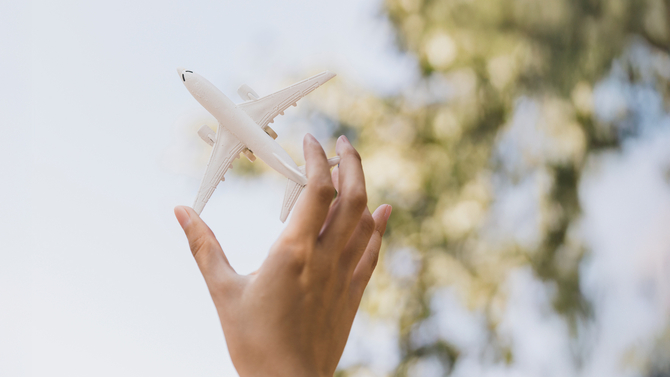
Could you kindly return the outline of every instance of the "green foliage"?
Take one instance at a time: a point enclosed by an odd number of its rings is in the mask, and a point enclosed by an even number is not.
[[[483,311],[491,329],[495,328],[506,297],[499,287],[511,269],[530,265],[537,277],[556,286],[554,306],[574,326],[578,318],[589,315],[589,305],[580,293],[578,265],[586,250],[571,237],[571,230],[581,213],[577,189],[586,157],[591,153],[620,146],[619,136],[593,118],[592,86],[608,72],[612,64],[633,37],[641,38],[665,54],[670,47],[670,0],[386,0],[386,12],[395,27],[399,48],[416,58],[422,79],[400,96],[382,99],[365,93],[352,97],[350,88],[327,89],[319,96],[322,111],[339,122],[338,132],[352,135],[364,161],[372,205],[387,201],[394,207],[385,244],[388,254],[397,249],[412,248],[421,264],[415,279],[397,279],[381,262],[363,303],[363,309],[376,316],[398,320],[403,360],[396,370],[397,375],[404,376],[411,361],[428,354],[438,355],[448,366],[458,358],[459,350],[441,341],[418,347],[412,344],[411,333],[430,313],[430,297],[438,287],[453,286],[471,309]],[[540,177],[545,182],[537,200],[543,212],[539,221],[540,241],[530,245],[507,240],[491,242],[484,235],[499,181],[512,186],[532,177]],[[510,130],[522,99],[534,104],[538,112],[535,133],[537,149],[521,152],[520,162],[510,167],[496,148]],[[508,362],[514,358],[506,345],[491,338],[499,359]]]

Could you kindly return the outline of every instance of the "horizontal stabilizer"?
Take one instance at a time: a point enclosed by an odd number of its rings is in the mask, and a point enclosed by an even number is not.
[[[328,161],[329,166],[332,167],[339,164],[341,158],[338,156],[334,156],[336,157],[329,158]],[[303,173],[301,174],[306,174],[306,170],[305,165],[302,165],[298,167],[299,172]]]
[[[255,100],[259,98],[259,96],[249,85],[245,84],[244,84],[239,87],[237,92],[240,97],[244,100],[246,101]]]
[[[198,135],[200,136],[202,140],[209,144],[211,147],[214,144],[216,136],[215,132],[209,127],[207,125],[203,125],[198,131]]]
[[[329,158],[328,161],[330,167],[332,167],[339,164],[341,158],[338,156],[334,156],[336,157]]]

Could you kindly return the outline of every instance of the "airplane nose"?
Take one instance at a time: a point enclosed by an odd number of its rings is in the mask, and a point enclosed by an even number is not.
[[[193,71],[184,69],[183,67],[179,67],[178,69],[177,67],[177,71],[181,79],[185,82],[186,82],[186,78],[185,74],[188,73],[193,73]]]

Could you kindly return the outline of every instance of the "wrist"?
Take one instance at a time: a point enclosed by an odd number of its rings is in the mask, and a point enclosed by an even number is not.
[[[244,368],[245,370],[238,370],[238,372],[240,377],[333,377],[333,374],[330,374],[319,371],[318,368],[300,365],[299,363],[294,363],[296,364],[276,366],[269,368]]]

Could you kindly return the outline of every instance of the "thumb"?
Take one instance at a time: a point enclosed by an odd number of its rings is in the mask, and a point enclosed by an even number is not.
[[[192,208],[184,206],[177,206],[174,210],[177,219],[184,231],[188,240],[192,253],[201,272],[210,290],[213,292],[215,287],[219,287],[228,283],[237,275],[229,263],[220,245],[212,231]]]

